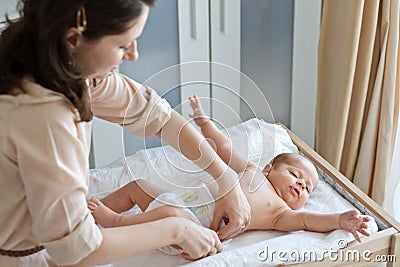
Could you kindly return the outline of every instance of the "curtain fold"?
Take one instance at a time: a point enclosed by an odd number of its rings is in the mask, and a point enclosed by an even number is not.
[[[319,47],[317,119],[316,128],[316,150],[320,154],[378,203],[382,205],[387,194],[394,191],[393,185],[400,181],[391,181],[394,148],[398,129],[399,111],[399,0],[325,0],[324,4]]]
[[[344,143],[351,97],[351,92],[356,64],[358,43],[361,29],[362,8],[363,4],[359,1],[337,0],[339,1],[324,1],[320,39],[319,44],[318,67],[318,84],[317,107],[316,136],[316,147],[318,152],[322,155],[335,167],[339,170]],[[333,139],[336,145],[330,145]],[[326,119],[331,120],[328,126]],[[353,27],[348,27],[348,25],[357,25]],[[339,107],[336,103],[340,103]]]

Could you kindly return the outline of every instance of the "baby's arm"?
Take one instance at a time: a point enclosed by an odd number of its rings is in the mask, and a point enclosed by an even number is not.
[[[369,217],[365,215],[359,215],[359,213],[355,210],[349,210],[351,211],[344,212],[339,215],[339,224],[340,228],[348,231],[352,233],[355,237],[357,241],[361,242],[361,240],[358,234],[358,232],[366,236],[370,235],[366,230],[368,227],[366,223],[366,222],[370,221],[370,217]]]
[[[273,229],[284,231],[289,231],[304,230],[318,232],[326,232],[338,229],[343,229],[352,233],[357,241],[361,242],[361,239],[358,233],[368,236],[370,235],[366,230],[368,227],[366,223],[371,219],[367,216],[361,215],[355,210],[351,210],[346,212],[333,214],[322,214],[306,212],[299,212],[288,209],[284,209],[273,221]]]

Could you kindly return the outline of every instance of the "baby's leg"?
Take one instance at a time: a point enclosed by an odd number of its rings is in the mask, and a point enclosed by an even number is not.
[[[232,146],[231,140],[221,131],[215,125],[209,118],[205,116],[203,111],[199,100],[196,95],[192,97],[189,97],[190,103],[193,110],[193,114],[189,116],[194,119],[196,123],[201,129],[203,135],[209,143],[219,156],[227,165],[238,173],[242,171],[247,167],[248,163],[247,158],[243,158]]]
[[[88,207],[91,211],[96,223],[106,228],[113,227],[125,226],[137,224],[144,223],[168,217],[180,217],[188,219],[194,219],[189,215],[182,208],[168,205],[158,207],[152,210],[137,214],[131,215],[118,214],[107,207],[99,200],[93,197],[88,203]]]
[[[101,201],[94,197],[92,197],[88,202],[88,207],[92,214],[97,224],[98,224],[106,228],[118,226],[118,218],[120,215],[104,205]]]
[[[160,194],[166,192],[158,187],[145,180],[139,179],[127,184],[121,188],[112,193],[101,200],[102,203],[114,212],[119,213],[129,210],[137,204],[142,211],[145,211],[150,203]]]

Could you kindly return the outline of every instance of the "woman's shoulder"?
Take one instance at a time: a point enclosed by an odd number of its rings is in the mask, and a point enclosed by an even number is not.
[[[114,71],[112,71],[105,77],[101,79],[91,79],[87,80],[91,95],[94,99],[112,95],[114,95],[118,92],[126,92],[127,90],[135,92],[142,88],[143,85],[121,73]]]
[[[52,91],[36,83],[30,77],[22,79],[21,88],[15,88],[12,92],[12,94],[6,94],[0,95],[0,120],[4,123],[10,124],[28,123],[30,124],[44,119],[47,120],[57,120],[63,118],[65,119],[65,116],[71,117],[78,119],[79,114],[72,104],[63,94]]]
[[[59,101],[64,102],[69,100],[62,94],[51,90],[35,82],[31,76],[27,76],[21,80],[21,86],[13,88],[8,94],[4,94],[0,95],[0,101],[4,104],[19,106],[23,105],[27,105],[31,104],[34,105],[42,103],[57,102]]]

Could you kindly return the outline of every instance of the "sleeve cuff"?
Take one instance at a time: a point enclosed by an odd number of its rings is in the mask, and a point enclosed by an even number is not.
[[[84,221],[73,231],[66,236],[60,239],[44,243],[45,248],[51,257],[57,264],[66,265],[71,265],[77,263],[99,247],[101,244],[103,239],[102,234],[100,230],[95,224],[93,217],[89,213]]]
[[[140,119],[134,123],[125,125],[124,128],[136,136],[141,137],[148,137],[153,135],[157,133],[171,117],[172,110],[170,105],[166,100],[161,98],[157,95],[155,91],[150,88],[145,88],[148,100],[147,108],[143,113]]]

